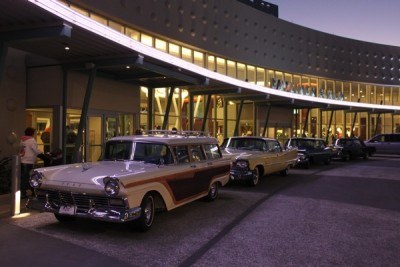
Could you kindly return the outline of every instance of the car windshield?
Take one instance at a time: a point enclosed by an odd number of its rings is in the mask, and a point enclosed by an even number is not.
[[[314,148],[316,146],[315,141],[316,140],[302,139],[293,139],[291,143],[291,146],[294,147],[299,147],[297,148],[303,149]]]
[[[229,147],[230,148],[242,149],[251,150],[259,150],[264,151],[267,149],[266,144],[267,143],[263,140],[252,138],[231,138],[231,139],[228,145],[228,139],[226,139],[222,145],[223,148]]]
[[[168,148],[165,144],[151,143],[138,142],[126,141],[109,141],[106,145],[104,156],[101,160],[111,160],[113,161],[118,160],[125,161],[123,160],[143,161],[148,163],[152,163],[157,164],[163,163],[165,164],[172,163],[172,157],[170,152]]]

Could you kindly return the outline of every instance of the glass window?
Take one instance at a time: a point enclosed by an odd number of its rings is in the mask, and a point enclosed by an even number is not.
[[[360,98],[360,102],[361,101],[359,91],[359,84],[355,83],[352,83],[350,84],[352,100],[354,102],[358,102]]]
[[[307,94],[311,96],[315,96],[316,94],[316,88],[318,88],[318,79],[314,78],[311,78],[310,80],[310,84],[308,90],[307,89]]]
[[[301,83],[301,79],[299,75],[293,75],[293,86],[292,88],[293,92],[298,93],[298,92],[300,88]]]
[[[382,88],[384,89],[384,104],[389,105],[391,105],[392,104],[391,99],[391,87],[386,87]]]
[[[359,84],[359,94],[360,102],[367,103],[368,103],[368,100],[366,96],[367,90],[366,84]]]
[[[111,161],[118,160],[130,160],[131,158],[132,141],[125,141],[121,142],[109,141],[106,145],[104,156],[103,155],[102,160],[113,160]]]
[[[384,94],[383,87],[381,86],[376,86],[376,104],[381,104],[381,101],[383,105],[384,103]]]
[[[204,53],[196,51],[194,51],[194,64],[201,67],[204,67],[205,63],[204,60]]]
[[[130,28],[126,27],[125,30],[126,30],[125,34],[131,38],[137,41],[139,41],[140,37],[140,32]]]
[[[184,47],[182,47],[182,59],[188,62],[192,63],[193,61],[193,59],[192,50],[188,48]]]
[[[145,44],[145,45],[153,47],[153,37],[149,35],[145,34],[142,33],[141,36],[141,43]]]
[[[205,160],[205,158],[204,154],[200,145],[196,145],[191,147],[191,155],[192,161],[201,161]]]
[[[227,75],[231,77],[236,78],[236,62],[228,60],[227,61]]]
[[[217,71],[218,73],[226,75],[226,60],[222,58],[217,57]]]
[[[400,97],[399,91],[400,89],[398,88],[393,88],[392,91],[392,105],[400,105],[400,101],[399,97]]]
[[[113,29],[121,33],[124,33],[124,26],[121,24],[111,20],[108,21],[108,26]]]
[[[167,42],[163,40],[159,39],[156,38],[155,41],[155,48],[161,51],[166,52],[167,52]]]
[[[305,76],[302,76],[301,79],[300,95],[301,94],[307,94],[308,92],[308,90],[310,86],[310,78]]]
[[[75,11],[85,16],[89,16],[89,12],[86,10],[85,10],[73,5],[70,5],[70,8]]]
[[[169,54],[179,58],[181,57],[180,54],[180,46],[179,46],[175,44],[169,43]]]
[[[257,68],[256,73],[257,73],[256,76],[256,84],[261,86],[265,86],[265,69],[263,68]]]
[[[256,80],[255,75],[256,75],[255,71],[255,67],[253,66],[247,65],[247,80],[249,83],[253,83],[254,84],[255,82],[255,78]]]
[[[204,145],[204,150],[206,154],[208,159],[212,159],[221,158],[222,156],[217,145],[215,144],[206,144],[208,145]]]
[[[343,93],[345,102],[346,101],[352,101],[350,86],[350,83],[346,82],[336,82],[336,86],[338,86],[338,84],[342,84],[343,88]]]
[[[268,87],[273,88],[274,88],[275,75],[274,71],[270,70],[267,71],[268,78],[267,76],[268,83]]]
[[[188,163],[189,161],[189,155],[188,151],[187,146],[173,146],[172,149],[175,156],[176,160],[178,164]]]
[[[215,58],[214,56],[208,56],[207,65],[208,69],[212,71],[216,71],[216,67]]]
[[[283,72],[280,72],[276,71],[275,74],[275,78],[276,82],[275,80],[276,86],[275,84],[275,89],[283,90],[284,85],[283,87],[284,82],[283,77]]]
[[[90,18],[104,25],[107,25],[107,19],[106,19],[103,17],[92,13],[91,15],[90,13]]]
[[[245,64],[239,63],[237,63],[237,79],[245,81],[246,77],[246,68]]]

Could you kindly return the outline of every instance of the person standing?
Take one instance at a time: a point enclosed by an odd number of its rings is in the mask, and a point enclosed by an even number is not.
[[[33,188],[30,187],[29,180],[29,173],[33,168],[36,161],[36,157],[43,152],[39,150],[35,137],[36,130],[28,126],[25,131],[25,135],[21,137],[21,147],[20,151],[21,163],[21,180],[20,184],[21,194],[21,198],[27,198],[27,191],[29,188],[33,194]]]

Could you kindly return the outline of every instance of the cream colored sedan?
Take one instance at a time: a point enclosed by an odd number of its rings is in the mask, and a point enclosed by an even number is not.
[[[254,186],[258,183],[260,178],[268,174],[279,173],[284,176],[287,175],[290,168],[296,165],[298,156],[297,149],[290,149],[284,150],[277,139],[267,138],[252,136],[240,136],[234,137],[226,138],[221,146],[224,157],[231,158],[230,180],[235,181],[242,180],[247,182],[249,185]]]

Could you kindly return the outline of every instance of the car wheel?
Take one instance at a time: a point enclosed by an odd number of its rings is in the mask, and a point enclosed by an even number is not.
[[[140,231],[144,232],[149,230],[153,224],[155,211],[155,201],[153,195],[149,193],[147,193],[144,197],[142,201],[140,206],[141,208],[141,214],[139,218],[135,221],[136,225],[136,228]]]
[[[289,173],[289,168],[287,168],[285,169],[281,171],[280,170],[280,175],[283,176],[287,176]]]
[[[260,177],[260,173],[259,168],[256,167],[253,171],[253,173],[252,178],[248,180],[248,184],[251,186],[256,186],[258,184]]]
[[[367,160],[369,157],[369,153],[367,152],[365,152],[363,158],[365,160]]]
[[[328,159],[324,161],[325,166],[326,165],[329,165],[331,163],[331,159]]]
[[[76,217],[65,215],[54,213],[55,218],[60,222],[63,223],[71,222],[77,219],[76,218]]]
[[[209,190],[208,194],[205,198],[206,201],[215,201],[213,200],[217,199],[218,195],[219,186],[218,182],[214,182],[211,186]]]

